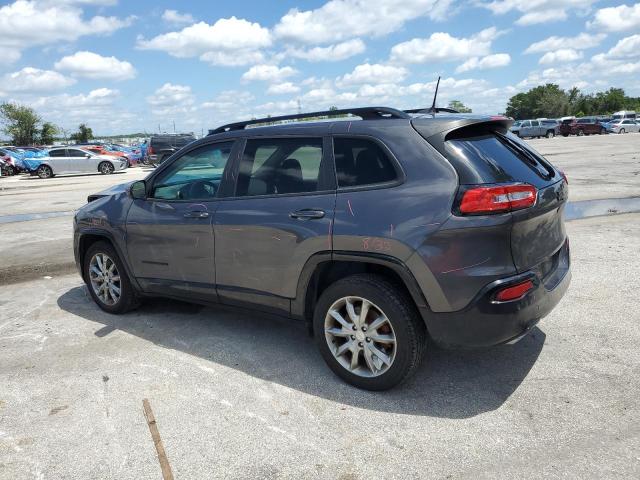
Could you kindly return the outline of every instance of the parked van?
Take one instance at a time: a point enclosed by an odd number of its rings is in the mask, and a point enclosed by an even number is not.
[[[634,111],[628,111],[622,110],[624,111],[619,111],[614,113],[611,117],[612,121],[624,119],[636,119],[636,112]]]

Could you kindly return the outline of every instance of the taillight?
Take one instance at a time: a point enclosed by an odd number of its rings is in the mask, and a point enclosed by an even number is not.
[[[534,288],[533,282],[530,280],[528,280],[519,284],[507,287],[499,290],[495,296],[495,300],[501,302],[516,300],[521,298],[529,291]]]
[[[509,185],[485,186],[474,186],[465,190],[460,201],[459,209],[460,213],[467,215],[502,213],[531,207],[535,204],[537,196],[537,190],[534,186],[527,184],[511,184]]]
[[[153,155],[154,154],[154,150],[150,145],[147,150],[147,154],[149,155]]]

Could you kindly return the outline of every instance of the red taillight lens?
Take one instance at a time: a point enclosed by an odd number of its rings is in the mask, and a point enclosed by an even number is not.
[[[537,196],[537,190],[534,186],[527,184],[515,184],[509,185],[478,187],[471,188],[465,191],[460,202],[459,210],[463,214],[476,214],[499,213],[512,211],[530,207],[535,204]]]
[[[154,151],[152,147],[150,145],[147,150],[147,154],[149,155],[153,155],[154,153]]]
[[[534,287],[533,282],[530,280],[525,281],[525,282],[512,286],[503,289],[499,291],[495,296],[495,300],[502,302],[514,300],[522,298],[524,295]]]

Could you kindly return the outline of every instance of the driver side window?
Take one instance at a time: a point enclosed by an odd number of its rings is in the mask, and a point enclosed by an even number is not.
[[[233,146],[233,142],[225,142],[200,147],[185,154],[172,163],[167,169],[154,180],[151,197],[156,199],[167,200],[209,200],[216,197],[217,191],[221,182],[224,169],[228,160]]]

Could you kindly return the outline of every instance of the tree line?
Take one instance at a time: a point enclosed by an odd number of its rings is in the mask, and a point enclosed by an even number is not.
[[[20,146],[43,145],[51,145],[63,131],[58,126],[51,122],[45,121],[30,107],[13,103],[5,102],[0,105],[0,122],[2,125],[2,132],[9,137],[12,145]],[[78,131],[69,136],[69,140],[75,141],[79,143],[87,142],[94,138],[92,129],[83,123],[78,127]]]
[[[576,87],[566,90],[561,89],[557,84],[546,84],[531,89],[524,93],[520,93],[511,97],[508,103],[505,114],[516,119],[543,118],[556,118],[566,116],[574,116],[579,117],[597,115],[608,115],[621,110],[640,110],[640,97],[630,97],[626,95],[624,90],[620,88],[611,88],[605,91],[587,94],[582,92]]]

